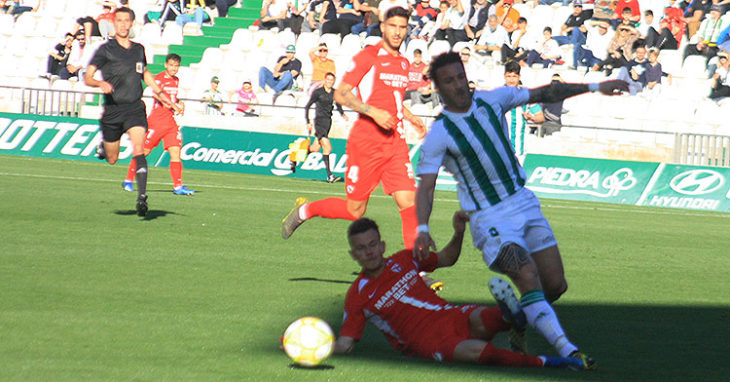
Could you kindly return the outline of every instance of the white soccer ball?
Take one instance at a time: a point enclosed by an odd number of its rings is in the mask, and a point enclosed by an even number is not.
[[[303,317],[290,324],[286,330],[283,337],[283,346],[286,353],[295,363],[304,366],[315,366],[319,364],[331,355],[333,351],[335,338],[332,330],[328,324],[324,320],[314,317]]]

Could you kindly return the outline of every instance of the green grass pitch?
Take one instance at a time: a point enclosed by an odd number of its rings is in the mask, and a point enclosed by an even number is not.
[[[543,209],[559,240],[570,288],[555,307],[570,337],[599,363],[599,370],[590,373],[537,369],[515,369],[439,363],[404,357],[388,347],[383,337],[371,326],[352,356],[334,356],[326,361],[327,369],[311,370],[296,369],[278,346],[278,338],[290,322],[304,315],[320,316],[339,329],[344,295],[358,265],[347,255],[346,222],[320,219],[306,223],[288,242],[280,238],[280,221],[298,195],[312,199],[343,195],[343,184],[199,171],[185,171],[186,184],[200,192],[191,198],[172,195],[167,167],[150,169],[150,213],[145,220],[134,215],[135,194],[122,192],[120,185],[127,166],[7,156],[0,156],[0,380],[7,381],[446,381],[656,381],[718,381],[730,379],[727,357],[730,340],[730,214],[725,214],[545,200]],[[453,268],[438,270],[434,276],[446,282],[442,296],[456,303],[494,303],[485,286],[491,275],[467,237],[460,261]],[[400,221],[392,200],[377,190],[367,214],[379,222],[391,253],[400,248]],[[450,216],[458,206],[454,192],[438,192],[432,226],[435,238],[442,246],[451,235]],[[539,336],[530,333],[531,353],[555,354]],[[505,345],[505,338],[497,337],[496,344]]]

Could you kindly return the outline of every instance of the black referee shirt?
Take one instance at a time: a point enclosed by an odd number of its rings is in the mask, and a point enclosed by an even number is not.
[[[315,113],[315,119],[331,119],[333,110],[334,94],[335,89],[333,87],[330,92],[326,92],[323,85],[315,90],[305,107],[305,121],[310,124],[309,111],[312,104],[316,104]],[[335,103],[340,113],[344,113],[341,104]]]
[[[103,80],[110,83],[114,88],[113,93],[104,95],[104,105],[111,105],[130,104],[140,101],[143,93],[142,83],[143,79],[143,75],[146,65],[146,58],[144,48],[141,44],[131,42],[130,48],[126,49],[119,44],[115,39],[111,39],[99,47],[89,65],[94,65],[97,69],[101,71]]]

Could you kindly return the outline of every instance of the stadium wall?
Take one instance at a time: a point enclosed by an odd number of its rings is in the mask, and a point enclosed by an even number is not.
[[[730,212],[730,168],[680,165],[650,162],[640,162],[529,154],[524,163],[527,179],[526,186],[541,197],[700,210]],[[301,137],[294,135],[189,127],[183,127],[184,142],[181,153],[185,168],[311,179],[324,179],[324,164],[320,153],[312,153],[292,172],[288,161],[290,143]],[[97,120],[88,119],[18,114],[0,113],[0,154],[87,161],[97,161],[94,155],[100,136]],[[332,139],[333,153],[331,157],[334,173],[344,177],[346,168],[345,139]],[[169,157],[158,147],[147,158],[155,166],[167,166]],[[437,187],[442,190],[456,190],[456,184],[449,174],[441,173]],[[127,163],[131,155],[131,146],[126,137],[121,142],[120,162]],[[418,145],[412,145],[410,152],[412,160],[417,163]]]

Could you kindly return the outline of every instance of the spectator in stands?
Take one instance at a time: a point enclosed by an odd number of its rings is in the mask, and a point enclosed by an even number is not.
[[[510,142],[516,155],[522,162],[526,153],[525,148],[525,138],[528,125],[534,125],[543,123],[545,119],[542,107],[538,104],[526,104],[505,112],[506,126],[509,131],[509,136]],[[517,62],[513,61],[505,64],[505,70],[504,77],[506,87],[522,87],[521,78],[521,65]]]
[[[542,125],[542,130],[540,136],[548,136],[561,129],[562,125],[561,117],[563,112],[563,100],[555,103],[545,103],[541,105],[542,107],[545,121]],[[552,74],[551,83],[565,82],[558,73]]]
[[[517,29],[517,26],[520,15],[519,11],[513,8],[514,0],[499,0],[495,5],[495,14],[499,19],[499,24],[505,28],[509,34],[513,32],[513,31]]]
[[[12,15],[17,19],[22,13],[29,12],[34,12],[38,11],[41,7],[44,0],[22,0],[20,1],[7,1],[5,5],[6,9],[6,12]]]
[[[467,46],[463,47],[459,53],[468,80],[473,81],[477,84],[477,88],[481,89],[485,89],[487,86],[487,78],[484,76],[487,72],[486,68],[476,59],[471,59],[471,49]]]
[[[661,64],[658,60],[659,52],[658,48],[650,48],[648,52],[648,57],[649,63],[646,69],[646,88],[653,90],[658,90],[661,84],[662,77],[667,77],[668,83],[671,84],[672,78],[671,74],[663,72]]]
[[[439,4],[439,9],[440,11],[437,15],[436,20],[432,24],[424,26],[421,36],[425,37],[426,40],[446,40],[446,30],[448,27],[448,21],[446,18],[447,12],[449,8],[449,4],[447,0],[442,0]]]
[[[639,38],[646,40],[650,33],[653,35],[658,36],[661,28],[658,22],[654,17],[652,10],[645,10],[644,13],[644,17],[641,23],[638,25],[637,30],[639,34]]]
[[[409,23],[412,27],[410,34],[411,39],[419,38],[425,35],[423,31],[431,26],[438,16],[439,10],[431,6],[429,0],[421,0],[415,7],[411,17],[411,22]]]
[[[244,80],[241,88],[235,93],[237,96],[237,104],[236,111],[245,117],[257,117],[259,116],[256,112],[254,105],[259,103],[258,99],[252,88],[251,81],[249,80]]]
[[[625,25],[620,25],[608,46],[607,54],[607,58],[592,67],[592,71],[605,70],[609,76],[614,68],[619,68],[625,65],[629,60],[633,58],[632,53],[633,44],[638,38],[638,33],[635,29]]]
[[[713,83],[710,95],[711,99],[730,97],[730,52],[723,50],[718,53],[719,63],[717,70],[713,77]]]
[[[684,58],[685,58],[691,55],[700,55],[704,56],[708,59],[716,55],[719,49],[717,46],[717,42],[720,34],[724,29],[722,16],[722,7],[715,5],[713,5],[710,10],[709,16],[702,22],[695,36],[696,36],[698,42],[695,44],[689,44],[684,53]]]
[[[78,18],[71,33],[76,35],[80,32],[84,33],[85,41],[89,43],[92,41],[92,37],[108,37],[109,35],[113,35],[113,25],[110,24],[113,17],[113,12],[121,5],[115,1],[105,0],[100,2],[103,11],[96,17],[88,16]],[[102,35],[99,25],[99,20],[103,20],[104,35]],[[180,0],[170,0],[170,3],[177,2]],[[167,5],[167,0],[164,4]],[[179,8],[179,3],[177,5]]]
[[[359,0],[342,0],[335,4],[336,8],[336,18],[325,23],[322,27],[322,33],[330,33],[339,34],[341,38],[342,38],[351,33],[351,28],[354,26],[363,22],[363,14],[359,11],[361,5]]]
[[[285,23],[288,7],[286,0],[265,0],[260,11],[261,18],[259,20],[259,28],[263,30],[269,29],[277,27],[282,31],[285,27]]]
[[[694,36],[703,20],[710,11],[710,9],[713,3],[712,0],[694,0],[689,2],[682,16],[682,20],[686,23],[689,37]]]
[[[721,51],[722,50],[730,51],[730,23],[728,23],[718,36],[717,43],[717,45]]]
[[[220,17],[227,17],[228,9],[233,6],[239,1],[237,0],[215,0],[215,5],[217,9],[219,18]]]
[[[504,45],[510,46],[509,34],[504,27],[499,24],[499,18],[495,15],[490,15],[488,18],[487,24],[483,30],[480,38],[475,45],[474,48],[477,53],[485,55],[490,55],[495,51],[501,51]]]
[[[285,23],[290,29],[297,37],[301,34],[302,26],[308,24],[304,22],[306,21],[306,16],[308,12],[309,4],[309,0],[299,1],[296,0],[287,2],[288,11],[287,12],[287,17]]]
[[[468,39],[476,41],[480,38],[487,21],[491,4],[485,0],[475,0],[472,4],[468,16],[467,23],[464,28]]]
[[[413,104],[422,104],[430,102],[435,109],[439,104],[439,98],[433,87],[428,75],[429,65],[422,61],[422,51],[416,48],[413,52],[413,60],[409,66],[408,72],[409,80],[407,88],[406,86],[405,98],[411,100]]]
[[[219,77],[215,76],[211,78],[211,87],[204,92],[203,95],[202,100],[206,102],[205,115],[223,115],[222,111],[223,103],[223,97],[222,93],[218,90],[219,82]]]
[[[261,67],[259,73],[259,85],[262,91],[266,91],[267,84],[274,92],[275,98],[285,90],[292,88],[294,81],[301,73],[301,62],[295,56],[296,49],[294,45],[288,45],[284,56],[279,57],[275,66],[273,72],[265,67]]]
[[[654,31],[651,27],[648,31],[646,37],[646,43],[648,47],[655,47],[659,49],[677,49],[687,29],[687,23],[682,15],[683,11],[679,8],[671,7],[664,8],[664,16],[660,22],[659,31]]]
[[[381,0],[376,7],[372,7],[368,6],[360,10],[364,12],[371,11],[377,18],[378,22],[371,25],[367,28],[368,35],[373,36],[381,36],[380,25],[388,10],[395,7],[400,7],[405,9],[410,10],[409,0]]]
[[[50,78],[59,75],[61,69],[65,67],[71,51],[74,40],[74,36],[70,33],[66,33],[64,41],[56,45],[52,51],[49,54],[47,65],[47,72],[44,77]]]
[[[526,63],[529,67],[535,63],[542,64],[544,68],[548,68],[557,62],[562,57],[562,52],[557,42],[552,37],[552,28],[546,26],[543,31],[544,40],[538,48],[537,50],[532,50],[528,52]]]
[[[641,19],[641,12],[639,0],[618,0],[616,4],[615,9],[620,12],[614,13],[613,17],[617,22],[614,26],[622,23],[629,24],[634,27]],[[625,9],[629,7],[630,13]]]
[[[74,42],[65,67],[60,69],[59,76],[62,79],[67,80],[73,77],[82,78],[82,72],[90,60],[90,54],[87,54],[86,43],[86,39],[84,33],[78,33],[76,36],[76,41]]]
[[[305,16],[306,22],[302,25],[302,29],[307,32],[321,31],[321,27],[322,23],[320,21],[321,12],[323,7],[323,2],[319,0],[313,0],[308,3],[307,7],[306,18]]]
[[[310,97],[313,91],[320,87],[324,82],[327,73],[331,73],[336,74],[335,62],[327,57],[328,55],[328,48],[326,43],[321,43],[309,51],[309,55],[312,65],[312,69],[311,83],[307,91]]]
[[[518,62],[526,60],[528,52],[538,48],[540,42],[528,28],[527,20],[523,17],[518,20],[518,28],[512,33],[511,40],[511,45],[503,44],[501,50],[503,63],[514,61]]]
[[[629,86],[629,91],[630,95],[635,95],[643,90],[643,89],[648,83],[646,75],[649,64],[648,60],[646,58],[646,47],[642,44],[640,44],[635,47],[634,54],[634,58],[628,61],[627,64],[620,68],[619,73],[617,78],[627,82]]]
[[[460,0],[448,0],[449,8],[446,12],[445,21],[449,24],[445,31],[446,39],[452,47],[458,42],[470,40],[468,39],[465,29],[466,23],[465,10]]]
[[[609,23],[605,21],[590,21],[591,26],[588,30],[586,42],[584,46],[578,45],[574,45],[573,62],[573,67],[577,68],[580,65],[584,65],[590,68],[598,65],[607,58],[609,45],[613,39],[615,32],[609,28]]]
[[[560,45],[572,44],[573,45],[581,45],[585,43],[586,39],[587,27],[583,24],[592,17],[592,11],[584,11],[581,0],[576,0],[573,5],[573,12],[566,20],[561,27],[560,35],[554,37],[555,41]]]

